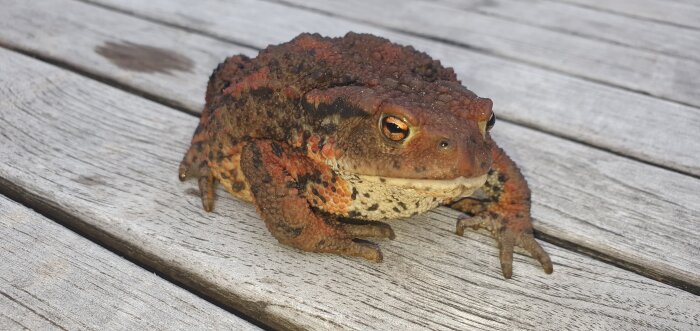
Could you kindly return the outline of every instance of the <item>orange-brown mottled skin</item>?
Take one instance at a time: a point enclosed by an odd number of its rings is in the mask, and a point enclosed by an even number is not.
[[[457,221],[457,233],[461,235],[466,227],[491,229],[499,245],[503,275],[511,277],[513,246],[521,246],[539,260],[548,274],[552,271],[552,262],[533,237],[530,216],[530,195],[527,184],[515,165],[491,139],[487,131],[493,125],[492,100],[478,97],[462,85],[453,72],[425,54],[374,36],[350,33],[341,38],[324,38],[318,35],[303,34],[288,43],[265,48],[254,60],[241,55],[230,57],[215,70],[210,79],[206,95],[206,105],[189,149],[180,166],[180,179],[198,178],[204,209],[212,210],[214,199],[214,183],[219,182],[234,196],[255,203],[270,232],[282,243],[307,251],[324,252],[363,257],[378,262],[383,258],[377,245],[356,239],[360,237],[394,238],[393,230],[384,223],[366,221],[405,217],[461,199],[454,206],[474,216]],[[480,187],[481,199],[465,198]]]

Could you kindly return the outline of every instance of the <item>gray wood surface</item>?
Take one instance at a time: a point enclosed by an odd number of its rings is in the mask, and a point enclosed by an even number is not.
[[[342,0],[331,1],[321,0],[280,0],[286,2],[324,11],[338,16],[462,44],[494,55],[585,78],[696,106],[700,105],[700,90],[696,88],[700,83],[700,78],[693,73],[700,72],[700,62],[632,48],[539,27],[476,12],[458,11],[442,4],[421,0],[388,0],[384,1]],[[492,2],[480,2],[487,5]]]
[[[285,41],[304,31],[317,31],[329,35],[341,35],[350,30],[379,34],[401,43],[413,45],[452,66],[466,85],[481,95],[492,97],[499,117],[639,159],[700,176],[700,144],[694,143],[700,140],[700,113],[698,109],[610,87],[530,66],[519,64],[440,43],[266,2],[240,0],[228,3],[204,1],[197,7],[184,2],[120,2],[125,10],[139,10],[138,15],[146,15],[231,40],[260,47]],[[201,107],[206,81],[212,69],[226,56],[239,53],[254,54],[250,49],[72,1],[44,1],[30,2],[0,1],[7,10],[0,13],[0,43],[70,66],[175,105],[182,105],[190,111],[198,111]],[[195,66],[186,71],[174,71],[167,74],[123,68],[94,51],[106,45],[123,45],[127,43],[160,47],[165,54],[177,54],[193,61]],[[199,17],[211,17],[206,25]],[[68,39],[72,47],[62,47]],[[153,61],[153,56],[142,56],[148,61]]]
[[[623,0],[557,0],[559,1],[578,5],[582,7],[597,9],[604,12],[609,12],[628,16],[654,22],[662,22],[668,24],[694,29],[700,28],[700,7],[695,0],[672,1],[660,0],[637,0],[633,1]]]
[[[73,67],[80,71],[127,87],[167,103],[189,109],[200,109],[203,104],[203,96],[208,78],[214,68],[228,55],[242,53],[253,55],[258,52],[248,48],[222,42],[178,29],[169,28],[126,15],[119,14],[71,0],[52,0],[23,1],[1,0],[0,5],[3,9],[0,13],[0,44],[24,51],[34,52],[44,58]],[[137,59],[131,61],[123,60],[126,58]]]
[[[610,12],[563,2],[555,2],[548,0],[493,0],[486,2],[479,0],[439,0],[439,2],[457,10],[477,12],[547,29],[599,40],[607,42],[688,59],[700,60],[700,29],[696,30],[668,24]],[[640,1],[624,1],[628,6],[637,10],[645,4]],[[673,1],[656,2],[665,6]],[[615,3],[608,1],[598,1],[601,3]],[[584,1],[589,5],[594,1]]]
[[[0,195],[0,275],[0,330],[166,330],[259,330],[259,328],[131,263],[27,208]]]
[[[505,281],[500,274],[493,242],[487,235],[472,232],[464,239],[453,234],[457,212],[446,208],[401,222],[392,222],[399,238],[382,243],[386,261],[379,264],[329,255],[307,254],[279,245],[267,232],[254,207],[223,195],[218,199],[215,213],[204,213],[193,183],[181,184],[175,170],[197,121],[195,118],[72,73],[2,49],[0,56],[4,70],[0,72],[0,146],[0,176],[3,186],[32,204],[63,213],[62,220],[152,267],[275,327],[322,329],[335,328],[372,329],[380,328],[485,329],[589,330],[593,328],[628,330],[691,330],[700,327],[700,298],[687,292],[546,243],[555,264],[555,273],[547,277],[531,259],[517,254],[514,279]],[[572,149],[586,165],[606,175],[617,169],[638,169],[634,162],[533,131],[506,124],[499,129],[498,138],[509,147],[517,147],[517,136],[540,140],[542,150],[522,150],[513,154],[530,175],[541,167],[551,176],[572,171],[560,159]],[[562,176],[535,188],[535,216],[547,216],[543,189],[550,185],[558,192],[586,187],[586,179],[599,188],[597,194],[605,198],[608,185],[623,191],[632,190],[636,183],[599,182],[583,177],[573,184],[571,176]],[[669,191],[636,195],[622,207],[631,208],[636,204],[655,205],[661,209],[645,209],[653,218],[666,213],[666,198],[676,202],[684,196],[665,196]],[[626,218],[633,210],[601,205],[575,217]],[[675,195],[695,189],[697,182],[682,183],[678,175],[646,166],[652,175],[682,188],[670,192]],[[677,236],[696,237],[686,219],[687,205],[675,206]],[[542,163],[534,164],[522,155],[540,153]],[[562,222],[573,218],[557,211],[551,221]],[[648,230],[634,237],[639,242],[655,234]],[[561,199],[589,199],[579,194]],[[676,237],[665,240],[669,246],[678,242]],[[574,169],[584,174],[597,175],[585,169]],[[651,241],[634,245],[637,250]],[[694,243],[683,246],[692,252]]]
[[[542,232],[595,251],[665,280],[675,280],[695,286],[700,285],[700,263],[695,258],[700,250],[696,238],[698,231],[693,224],[700,212],[694,191],[700,190],[697,180],[626,160],[604,153],[590,153],[576,144],[562,143],[553,153],[551,145],[530,146],[542,140],[541,135],[523,133],[517,129],[509,129],[499,141],[513,154],[525,162],[531,184],[541,199],[535,201],[535,216],[541,220],[537,227]],[[672,108],[673,104],[631,94],[626,98],[616,90],[590,84],[581,86],[577,80],[564,77],[538,77],[551,82],[541,84],[546,88],[558,86],[562,95],[555,96],[542,90],[532,91],[532,77],[543,72],[522,65],[501,75],[493,75],[500,70],[497,62],[488,62],[490,58],[482,56],[474,67],[468,64],[472,59],[463,55],[463,50],[433,44],[431,51],[455,61],[458,72],[472,74],[474,83],[500,85],[502,90],[494,99],[513,103],[505,106],[515,114],[524,113],[543,118],[553,127],[560,127],[578,136],[589,137],[596,142],[596,135],[613,135],[618,141],[648,153],[644,146],[655,145],[660,156],[674,149],[685,154],[688,162],[698,164],[700,131],[692,129],[700,126],[700,115],[691,108]],[[125,70],[102,58],[92,49],[108,43],[156,44],[180,55],[180,50],[196,46],[199,39],[177,35],[182,32],[80,3],[51,1],[39,6],[13,7],[14,16],[8,17],[10,24],[3,32],[21,45],[43,54],[43,44],[57,46],[48,48],[63,60],[89,64],[85,68],[128,84],[148,89],[149,84],[167,87],[149,89],[151,94],[185,104],[202,98],[206,77],[219,60],[204,56],[191,74],[184,77]],[[252,7],[240,7],[252,11],[236,18],[239,25],[226,21],[225,15],[236,15],[232,7],[223,6],[219,13],[213,3],[205,4],[194,15],[211,16],[222,31],[225,26],[253,26],[253,20],[241,21],[244,17],[252,17],[255,11]],[[62,38],[51,38],[20,30],[22,20],[11,21],[13,17],[25,17],[36,27],[43,27]],[[209,41],[200,44],[211,46],[210,54],[229,54],[229,44]],[[282,30],[283,26],[270,22],[262,38],[273,38],[272,33],[297,33]],[[595,98],[571,108],[563,104],[575,99],[584,92]],[[599,108],[597,101],[609,106],[608,112],[595,114],[595,119],[587,118],[586,113]],[[301,18],[330,28],[332,22],[328,17],[322,22],[301,15]],[[255,2],[264,6],[259,11],[277,15],[266,2]],[[164,35],[183,42],[183,46],[164,42]],[[70,48],[57,47],[68,39],[75,40]],[[674,119],[659,122],[659,113],[670,110],[674,111],[661,117]],[[114,28],[122,26],[130,27],[130,33],[123,33]],[[302,21],[296,22],[289,29],[302,29]],[[553,116],[540,112],[543,108],[557,112]],[[570,122],[578,123],[579,130],[565,126]],[[520,83],[514,86],[504,89],[512,80]],[[86,28],[79,30],[69,28],[78,24]],[[604,206],[594,212],[588,210],[593,206]],[[500,122],[495,129],[497,135],[503,126]],[[572,169],[576,169],[577,177],[570,176]],[[416,42],[423,42],[418,38],[411,38]],[[665,186],[674,190],[661,190]],[[580,132],[589,129],[588,135]],[[101,22],[111,22],[108,27]],[[130,39],[118,39],[128,35]]]

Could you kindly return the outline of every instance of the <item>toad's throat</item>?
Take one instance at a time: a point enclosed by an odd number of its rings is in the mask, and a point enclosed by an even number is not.
[[[469,196],[485,184],[487,175],[469,178],[461,177],[453,179],[426,179],[394,178],[368,175],[348,174],[341,174],[353,192],[353,199],[349,207],[349,214],[357,218],[373,220],[408,217],[434,208],[440,205]]]
[[[410,189],[431,195],[458,198],[468,197],[474,193],[474,191],[484,185],[487,179],[487,175],[469,178],[465,177],[460,177],[452,179],[425,179],[403,178],[398,178],[364,175],[355,175],[361,180],[370,183],[374,183],[378,185]]]

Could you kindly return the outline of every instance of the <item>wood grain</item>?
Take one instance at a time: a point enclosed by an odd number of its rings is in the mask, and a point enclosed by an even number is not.
[[[700,30],[696,30],[609,12],[562,2],[556,2],[545,0],[493,0],[486,2],[479,0],[440,0],[439,2],[457,10],[470,11],[493,16],[546,29],[593,39],[601,41],[692,60],[700,60]],[[638,1],[626,2],[638,10],[644,5]],[[666,5],[670,2],[658,2]],[[584,3],[592,4],[591,0]],[[601,4],[610,2],[599,1]]]
[[[286,329],[416,329],[497,329],[587,330],[597,328],[628,330],[690,330],[700,326],[700,298],[687,292],[546,243],[555,264],[555,273],[547,277],[530,258],[517,254],[513,280],[502,280],[492,239],[482,234],[471,233],[464,239],[453,234],[457,212],[446,208],[401,222],[393,222],[398,239],[382,242],[386,262],[377,264],[329,255],[307,254],[280,245],[270,236],[252,206],[223,195],[218,198],[214,213],[204,213],[193,183],[181,184],[176,177],[178,163],[197,122],[196,118],[10,51],[0,50],[3,70],[0,74],[0,146],[0,177],[5,188],[34,206],[54,211],[65,222],[144,263],[270,325]],[[696,264],[697,244],[694,240],[697,230],[685,214],[697,212],[697,205],[681,194],[698,187],[697,181],[529,130],[503,124],[497,136],[509,147],[514,147],[518,136],[539,140],[538,146],[513,153],[530,176],[539,171],[558,177],[535,186],[535,215],[544,221],[549,216],[541,188],[552,186],[563,199],[590,199],[567,193],[573,186],[611,201],[610,187],[632,194],[638,182],[595,182],[596,174],[585,168],[570,168],[558,159],[573,151],[588,167],[605,174],[621,168],[648,171],[644,178],[655,177],[681,189],[655,191],[653,196],[637,193],[617,205],[577,206],[572,217],[561,211],[546,221],[561,225],[581,219],[594,223],[606,219],[628,219],[628,214],[642,209],[649,216],[628,221],[644,220],[613,239],[601,229],[597,242],[635,240],[634,251],[646,254],[645,244],[663,250],[683,241],[689,261]],[[654,234],[647,229],[658,222],[671,225],[679,234],[658,246],[646,239]],[[672,270],[680,265],[675,258],[655,261]],[[672,213],[677,219],[664,221],[666,213]],[[574,235],[585,230],[566,227]],[[537,228],[544,231],[546,222],[540,221]],[[581,177],[569,176],[575,170]]]
[[[260,329],[228,312],[180,288],[133,264],[42,216],[0,195],[0,283],[0,330],[32,329],[37,330],[129,330],[148,329],[193,330],[228,329],[243,330]]]
[[[242,53],[254,55],[256,50],[207,38],[178,29],[168,28],[126,15],[117,14],[77,2],[62,0],[57,1],[43,0],[32,2],[2,0],[0,4],[4,8],[0,13],[1,44],[27,52],[35,52],[41,57],[76,69],[91,76],[96,76],[113,84],[119,84],[168,104],[199,111],[203,105],[203,96],[209,76],[214,68],[228,55]],[[173,66],[172,61],[179,58],[179,65]],[[166,63],[170,58],[171,64]]]
[[[428,40],[266,2],[247,0],[223,3],[206,0],[197,7],[183,1],[118,2],[126,10],[135,10],[138,14],[214,35],[218,38],[237,41],[258,47],[283,42],[304,31],[317,31],[329,35],[342,35],[349,30],[375,33],[404,44],[410,44],[453,66],[464,83],[479,94],[493,98],[498,117],[534,128],[700,177],[700,144],[696,144],[700,139],[700,110],[602,85]],[[0,12],[0,43],[66,66],[146,95],[170,105],[182,105],[192,113],[201,109],[206,81],[212,69],[226,56],[238,53],[253,54],[251,49],[182,31],[93,6],[67,0],[43,1],[33,2],[0,1],[9,10]],[[95,51],[105,45],[125,43],[156,46],[192,60],[196,64],[188,71],[174,71],[169,74],[140,72],[121,68]],[[204,23],[199,17],[211,17]]]
[[[605,12],[609,12],[632,17],[653,22],[661,22],[666,24],[679,26],[691,29],[696,29],[700,28],[700,6],[693,0],[675,1],[653,0],[637,0],[633,1],[621,0],[599,0],[595,1],[581,0],[557,0],[559,1],[578,5],[583,7],[596,9]]]

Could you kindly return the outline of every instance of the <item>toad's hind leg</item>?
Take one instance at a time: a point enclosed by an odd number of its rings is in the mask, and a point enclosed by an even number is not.
[[[250,185],[252,194],[259,211],[268,229],[279,242],[305,251],[322,252],[361,257],[373,261],[382,261],[382,254],[378,246],[369,242],[359,240],[355,237],[371,237],[394,238],[394,232],[385,224],[379,223],[367,225],[340,222],[335,216],[323,214],[317,210],[312,208],[306,195],[306,181],[313,177],[323,176],[323,165],[318,165],[303,155],[294,153],[286,144],[268,141],[250,141],[243,149],[241,157],[241,167]]]
[[[212,211],[215,197],[215,191],[214,187],[215,181],[208,165],[208,159],[209,147],[205,136],[201,133],[203,125],[201,123],[196,131],[189,149],[185,155],[179,166],[179,180],[184,181],[190,178],[197,178],[203,207],[208,212]]]

